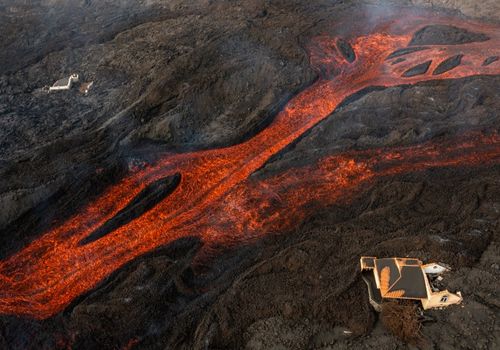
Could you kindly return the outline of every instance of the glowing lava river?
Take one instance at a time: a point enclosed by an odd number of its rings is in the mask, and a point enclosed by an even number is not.
[[[43,319],[62,311],[74,298],[97,286],[99,282],[129,261],[160,246],[186,236],[199,237],[205,244],[205,249],[218,245],[226,246],[247,243],[269,233],[289,230],[309,215],[314,208],[324,207],[346,199],[363,185],[382,177],[438,167],[472,166],[500,163],[500,134],[466,133],[459,139],[427,143],[413,146],[344,152],[326,157],[315,164],[293,169],[262,179],[250,176],[264,166],[269,159],[333,112],[343,100],[362,89],[372,86],[392,86],[441,79],[500,74],[500,61],[485,65],[486,59],[500,55],[500,27],[427,14],[423,15],[406,14],[384,20],[368,32],[345,38],[323,35],[313,38],[307,47],[311,62],[321,76],[316,82],[290,100],[269,126],[245,142],[226,148],[165,156],[154,164],[130,174],[106,190],[94,201],[57,226],[50,229],[21,250],[0,262],[0,313],[20,315]],[[174,174],[180,174],[180,182],[172,192],[140,216],[93,240],[84,240],[115,216],[150,184]],[[414,33],[430,24],[451,25],[489,36],[488,40],[452,45],[424,45],[426,49],[394,52],[408,47]],[[443,62],[451,61],[458,56],[460,63],[447,70],[442,70]],[[412,68],[423,65],[426,69],[414,75]],[[406,59],[394,65],[397,56]]]

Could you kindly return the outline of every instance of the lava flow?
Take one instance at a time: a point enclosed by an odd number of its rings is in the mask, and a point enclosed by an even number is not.
[[[246,142],[227,148],[166,156],[155,164],[131,174],[109,188],[96,200],[58,226],[53,228],[15,254],[0,262],[0,312],[43,319],[63,310],[75,297],[94,287],[108,275],[136,257],[182,237],[197,236],[209,247],[214,244],[228,245],[249,242],[271,232],[285,231],[307,216],[313,208],[334,203],[359,189],[360,185],[381,177],[437,167],[480,165],[486,163],[500,163],[500,135],[468,134],[461,139],[401,148],[368,150],[332,155],[311,166],[290,170],[270,178],[258,180],[250,175],[263,166],[269,159],[330,114],[347,97],[369,86],[393,86],[431,80],[457,78],[481,74],[486,75],[500,74],[500,63],[484,64],[486,58],[500,56],[500,27],[428,14],[420,15],[399,13],[398,17],[387,18],[369,32],[342,39],[325,35],[313,39],[308,47],[312,65],[319,71],[320,79],[292,99],[276,117],[272,124]],[[179,173],[182,179],[174,191],[140,216],[116,228],[99,238],[85,243],[85,239],[116,215],[152,182]],[[396,64],[390,55],[397,50],[406,48],[415,32],[429,24],[452,25],[489,36],[489,40],[457,45],[425,45],[425,50],[403,52],[405,60]],[[444,71],[441,63],[459,56],[461,62]],[[414,67],[423,64],[425,68],[415,72]]]

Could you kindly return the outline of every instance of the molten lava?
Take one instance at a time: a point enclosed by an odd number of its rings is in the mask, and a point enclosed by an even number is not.
[[[486,58],[500,55],[500,28],[468,21],[437,17],[429,13],[418,15],[408,13],[387,19],[369,33],[363,33],[354,38],[340,38],[323,35],[314,39],[308,48],[312,64],[322,76],[317,82],[293,98],[277,116],[271,125],[246,142],[227,148],[166,156],[155,164],[131,174],[109,188],[96,200],[58,226],[51,229],[20,251],[0,262],[0,312],[43,319],[61,311],[77,296],[94,287],[109,274],[140,255],[185,236],[199,236],[208,247],[215,244],[230,245],[252,241],[270,232],[286,231],[317,208],[347,199],[362,185],[380,177],[417,171],[435,167],[469,166],[500,162],[500,135],[468,134],[463,139],[406,147],[349,152],[330,156],[311,166],[291,170],[260,181],[250,176],[273,156],[331,113],[345,98],[369,86],[393,86],[430,80],[466,77],[479,74],[500,74],[500,62],[482,65]],[[119,212],[152,182],[177,173],[181,174],[181,182],[172,193],[142,215],[126,223],[100,238],[85,244],[81,242]],[[490,40],[459,45],[428,45],[425,50],[413,51],[404,55],[405,60],[397,64],[387,57],[396,50],[406,47],[417,30],[429,24],[452,25],[488,35]],[[459,55],[462,62],[439,76],[432,74],[442,62]],[[418,75],[404,74],[410,69],[432,59],[425,73]],[[338,47],[339,38],[347,55]]]

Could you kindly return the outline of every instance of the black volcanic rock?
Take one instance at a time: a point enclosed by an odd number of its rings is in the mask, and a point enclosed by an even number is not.
[[[463,55],[459,54],[461,55],[456,55],[448,58],[441,62],[436,68],[433,72],[433,75],[437,75],[442,74],[455,68],[461,64],[461,61],[463,57]]]
[[[150,184],[135,197],[121,210],[96,230],[80,241],[79,245],[84,245],[95,241],[116,229],[139,217],[153,207],[170,194],[175,191],[181,180],[181,174],[177,174],[164,178],[162,178]]]
[[[491,56],[487,58],[486,58],[482,64],[483,66],[487,66],[491,64],[500,60],[500,57],[498,56]]]
[[[402,75],[404,77],[411,77],[424,74],[427,72],[432,62],[432,60],[430,60],[423,63],[417,65],[405,71]]]
[[[303,166],[320,159],[327,154],[341,152],[350,149],[365,149],[422,143],[439,136],[452,137],[471,130],[482,130],[486,132],[500,130],[500,122],[496,112],[500,107],[500,101],[497,97],[497,93],[500,89],[500,76],[483,76],[478,77],[420,83],[410,86],[393,87],[381,90],[367,89],[352,97],[350,102],[338,107],[334,113],[311,130],[286,151],[276,156],[260,171],[253,176],[263,176],[275,173],[294,164]]]
[[[489,40],[488,36],[484,34],[471,32],[465,29],[447,25],[430,25],[421,29],[415,33],[409,45],[411,46],[432,45],[456,45],[474,42],[480,42]]]
[[[338,39],[337,42],[337,47],[346,60],[351,63],[355,61],[356,57],[356,55],[351,45],[346,40],[342,39]]]
[[[399,49],[391,53],[387,58],[387,60],[406,55],[416,52],[429,49],[426,47],[409,47],[405,48]]]
[[[402,62],[406,61],[406,59],[402,57],[400,57],[396,59],[390,64],[392,65],[396,65]]]

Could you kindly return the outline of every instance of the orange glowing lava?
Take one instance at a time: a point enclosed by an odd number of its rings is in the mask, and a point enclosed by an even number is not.
[[[94,287],[105,277],[131,260],[160,246],[186,236],[198,236],[209,246],[215,244],[228,245],[249,242],[268,233],[288,230],[310,213],[311,208],[332,204],[352,193],[362,184],[380,177],[437,167],[466,166],[500,162],[500,135],[471,134],[461,140],[407,147],[351,152],[331,156],[314,165],[289,171],[264,180],[256,180],[250,176],[273,156],[331,113],[346,97],[369,86],[391,86],[431,80],[457,78],[480,74],[491,75],[500,73],[500,61],[487,66],[481,65],[486,57],[500,55],[500,28],[469,21],[438,17],[429,13],[421,15],[399,13],[397,17],[386,19],[371,32],[348,38],[356,54],[356,60],[350,64],[339,52],[336,46],[337,38],[325,35],[313,39],[309,48],[311,63],[323,75],[317,82],[293,98],[277,116],[271,125],[246,142],[227,148],[166,156],[155,164],[128,176],[109,188],[95,201],[58,226],[51,229],[20,251],[0,262],[0,312],[44,319],[61,311],[77,296]],[[181,183],[173,193],[141,216],[93,242],[83,245],[78,243],[111,218],[149,184],[158,179],[177,173],[182,175]],[[486,34],[491,40],[461,45],[429,46],[428,50],[408,54],[405,61],[396,65],[386,58],[390,53],[407,45],[415,31],[428,24],[447,24]],[[431,75],[436,66],[446,58],[460,54],[464,55],[461,65],[441,75]],[[426,74],[407,78],[401,76],[407,69],[431,59],[432,63]]]

